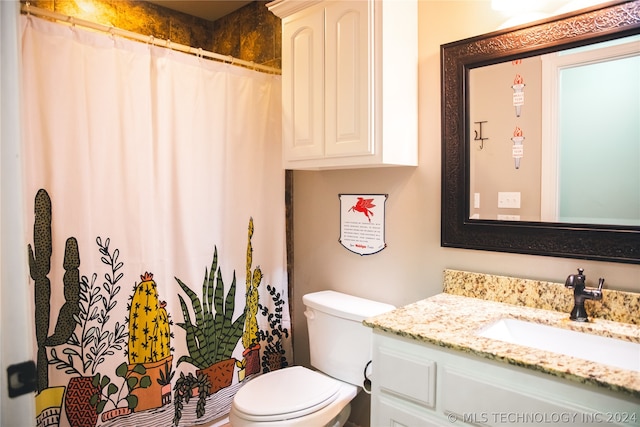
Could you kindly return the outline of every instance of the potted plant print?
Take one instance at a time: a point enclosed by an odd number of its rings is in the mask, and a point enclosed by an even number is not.
[[[193,317],[182,295],[178,295],[184,319],[183,323],[176,324],[185,330],[188,355],[183,355],[178,359],[177,366],[184,362],[190,363],[200,370],[196,374],[202,372],[207,374],[212,385],[210,393],[214,393],[232,384],[235,361],[232,357],[234,349],[241,338],[245,316],[244,310],[234,321],[233,317],[235,305],[236,279],[234,271],[232,283],[225,299],[224,294],[224,286],[221,269],[218,265],[218,255],[216,246],[210,271],[205,270],[205,275],[202,288],[202,300],[184,283],[176,277],[178,283],[190,300]]]
[[[51,427],[59,425],[62,412],[63,401],[66,388],[65,386],[59,386],[55,387],[47,387],[36,395],[36,426],[42,426],[46,425]]]
[[[97,283],[97,273],[93,274],[90,279],[85,276],[81,277],[79,283],[78,313],[73,318],[75,328],[59,354],[56,348],[51,349],[49,363],[68,374],[76,375],[69,380],[65,400],[65,411],[72,427],[91,427],[96,424],[98,415],[90,403],[91,396],[98,392],[92,381],[98,367],[106,358],[115,354],[115,350],[122,350],[128,334],[124,325],[116,321],[113,330],[109,330],[111,312],[117,304],[116,297],[120,290],[119,281],[124,275],[119,271],[124,264],[118,261],[119,253],[117,249],[110,253],[110,239],[104,241],[99,237],[95,240],[98,245],[102,262],[110,267],[110,272],[105,274],[105,281],[101,284]]]
[[[174,414],[173,425],[178,426],[179,422],[181,418],[185,403],[189,403],[190,399],[194,397],[194,390],[197,390],[198,400],[196,407],[196,414],[197,418],[201,418],[205,413],[205,409],[206,397],[210,394],[211,384],[208,378],[204,373],[199,373],[195,378],[191,372],[186,376],[181,372],[174,388],[175,395],[174,400]]]
[[[139,365],[144,365],[146,374],[151,378],[151,384],[148,388],[132,390],[133,395],[137,396],[138,401],[135,411],[142,411],[163,406],[163,385],[158,382],[166,365],[171,366],[173,358],[171,354],[171,334],[170,327],[172,323],[166,309],[166,302],[159,300],[157,286],[152,273],[147,272],[141,276],[141,282],[135,285],[128,305],[129,313],[128,321],[129,325],[129,336],[127,353],[129,360],[129,375],[138,376],[135,367]]]
[[[91,397],[90,402],[97,414],[102,414],[102,422],[107,421],[122,415],[130,414],[138,404],[138,397],[131,392],[140,388],[148,388],[151,384],[151,378],[146,373],[145,367],[141,364],[137,365],[130,371],[125,361],[116,368],[116,376],[122,379],[120,387],[111,381],[110,377],[99,373],[95,374],[92,380],[92,385],[99,390]],[[105,411],[106,405],[113,405],[112,409]],[[126,395],[121,395],[126,390]],[[136,377],[132,373],[138,374]]]
[[[266,286],[275,307],[273,314],[269,308],[260,304],[261,314],[267,318],[269,329],[259,331],[259,339],[264,342],[264,350],[262,358],[262,363],[263,373],[279,369],[288,366],[288,362],[286,358],[286,352],[282,345],[283,339],[289,338],[289,333],[288,329],[282,326],[282,312],[285,306],[285,302],[280,294],[275,287],[268,285]]]
[[[173,378],[175,373],[172,369],[172,365],[166,361],[163,369],[160,373],[160,377],[156,381],[161,387],[162,403],[163,405],[167,404],[171,402],[171,382]]]

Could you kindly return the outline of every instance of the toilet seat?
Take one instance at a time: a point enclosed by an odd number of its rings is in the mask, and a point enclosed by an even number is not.
[[[261,375],[250,381],[237,392],[233,401],[233,410],[240,414],[244,420],[262,422],[286,420],[301,417],[318,411],[334,402],[339,395],[342,383],[325,375],[300,366],[293,366]]]

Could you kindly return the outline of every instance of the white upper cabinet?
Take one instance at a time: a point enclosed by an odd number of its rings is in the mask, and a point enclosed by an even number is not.
[[[278,0],[268,4],[269,9],[282,19],[283,166],[287,169],[332,169],[383,166],[417,166],[417,87],[418,81],[417,68],[417,0],[316,1]]]

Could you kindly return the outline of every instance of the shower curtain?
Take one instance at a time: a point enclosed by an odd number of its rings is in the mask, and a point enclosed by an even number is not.
[[[29,283],[33,295],[38,388],[36,399],[36,425],[87,426],[130,426],[209,425],[227,415],[234,394],[243,382],[256,375],[287,366],[291,358],[285,243],[284,174],[280,164],[280,78],[146,44],[22,16],[22,54],[26,236],[24,248],[29,257]]]

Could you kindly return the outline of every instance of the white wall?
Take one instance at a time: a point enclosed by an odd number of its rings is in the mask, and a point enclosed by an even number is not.
[[[18,55],[19,51],[18,30],[19,3],[15,1],[0,1],[0,160],[0,349],[0,426],[28,426],[34,423],[34,400],[32,392],[12,399],[8,397],[8,380],[6,370],[9,366],[34,359],[33,344],[33,315],[29,308],[30,291],[25,281],[28,276],[26,250],[23,241],[22,199],[21,195],[19,95],[18,84]]]
[[[292,302],[294,313],[294,346],[296,363],[308,365],[308,341],[301,298],[303,294],[323,289],[332,289],[401,306],[441,292],[443,270],[447,268],[561,282],[578,267],[584,268],[590,285],[600,277],[605,277],[607,286],[615,289],[640,292],[640,266],[612,263],[445,248],[440,247],[441,174],[440,161],[440,45],[495,30],[506,18],[490,10],[490,1],[441,1],[419,0],[419,166],[415,168],[401,168],[308,172],[294,171],[294,269]],[[389,193],[386,208],[386,249],[377,254],[363,257],[347,251],[339,243],[339,193]]]

